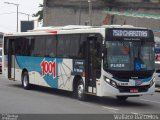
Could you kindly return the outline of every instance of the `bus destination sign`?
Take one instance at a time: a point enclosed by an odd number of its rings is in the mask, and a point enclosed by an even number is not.
[[[148,31],[146,30],[113,30],[113,36],[116,37],[148,37]]]

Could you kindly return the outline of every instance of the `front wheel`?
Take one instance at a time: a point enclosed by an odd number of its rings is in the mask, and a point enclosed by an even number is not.
[[[30,89],[30,85],[31,86],[29,82],[29,79],[28,72],[24,72],[22,76],[22,84],[23,88],[27,90]]]
[[[76,95],[79,100],[84,101],[86,96],[85,95],[85,91],[84,84],[82,80],[80,80],[77,85],[76,88]]]

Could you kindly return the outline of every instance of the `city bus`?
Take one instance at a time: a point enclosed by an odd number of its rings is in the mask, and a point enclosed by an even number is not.
[[[151,95],[154,93],[155,89],[154,77],[155,65],[154,61],[155,57],[154,50],[154,36],[152,31],[145,28],[135,27],[128,25],[119,25],[91,26],[68,25],[70,26],[54,27],[44,27],[21,33],[5,34],[4,36],[3,71],[3,75],[10,80],[14,80],[21,81],[24,89],[30,89],[31,85],[38,85],[72,92],[75,97],[80,100],[85,100],[88,94],[101,97],[105,97],[110,96],[115,97],[119,100],[125,101],[128,97],[134,97],[148,94]]]

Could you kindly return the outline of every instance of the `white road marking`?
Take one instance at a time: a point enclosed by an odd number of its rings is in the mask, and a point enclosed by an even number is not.
[[[101,106],[105,109],[106,109],[111,112],[116,113],[118,113],[116,111],[120,110],[118,109],[109,107],[103,106]],[[87,106],[91,107],[92,105],[93,104],[86,103],[79,101],[79,103],[84,105]],[[97,105],[97,107],[98,107],[98,106]]]
[[[103,106],[103,108],[111,110],[118,111],[119,109],[109,107]]]
[[[145,99],[140,99],[140,100],[149,102],[156,103],[160,104],[160,102],[156,101],[149,100]]]
[[[131,112],[131,114],[135,114],[135,115],[139,113]]]

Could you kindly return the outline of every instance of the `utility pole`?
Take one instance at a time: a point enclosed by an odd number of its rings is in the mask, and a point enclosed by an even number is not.
[[[18,31],[18,10],[19,4],[12,3],[8,2],[4,2],[5,4],[9,4],[14,5],[17,7],[17,33]]]
[[[92,1],[90,0],[88,0],[89,10],[89,25],[92,26]]]
[[[79,25],[81,25],[81,19],[82,7],[82,1],[80,1],[80,5],[79,12]]]
[[[30,14],[25,13],[21,12],[18,12],[21,14],[23,14],[27,16],[29,22],[29,18]]]

